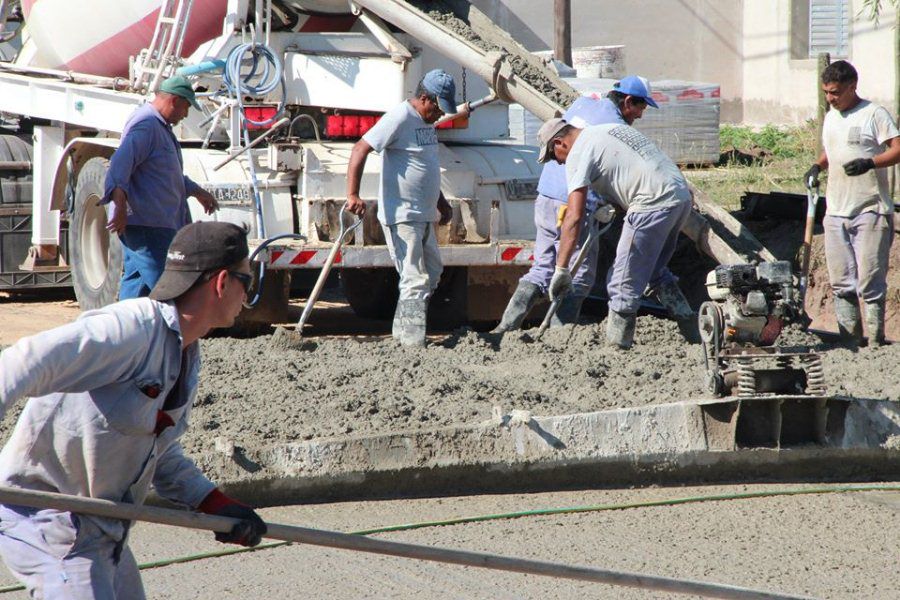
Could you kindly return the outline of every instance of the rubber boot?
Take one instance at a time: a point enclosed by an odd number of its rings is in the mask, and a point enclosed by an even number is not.
[[[682,336],[690,343],[695,344],[700,342],[697,316],[691,308],[683,293],[675,282],[667,282],[659,286],[656,290],[656,298],[667,310],[672,318],[676,321]]]
[[[569,324],[577,324],[585,297],[583,296],[576,296],[571,293],[565,296],[561,301],[555,313],[551,318],[550,327],[557,327]]]
[[[610,309],[607,318],[607,344],[625,350],[630,349],[633,343],[636,321],[636,313],[619,313]]]
[[[865,309],[865,323],[869,346],[881,346],[885,344],[885,302],[882,298],[882,300],[870,303],[864,303]]]
[[[834,305],[835,315],[837,320],[840,339],[841,343],[857,346],[861,344],[862,340],[862,324],[857,295],[846,297],[834,296]]]
[[[503,333],[521,328],[522,323],[530,311],[543,295],[540,287],[526,280],[520,280],[514,293],[510,299],[499,324],[491,333]]]
[[[400,299],[398,303],[393,322],[392,333],[393,337],[399,341],[401,345],[425,347],[426,323],[428,300],[424,299]]]

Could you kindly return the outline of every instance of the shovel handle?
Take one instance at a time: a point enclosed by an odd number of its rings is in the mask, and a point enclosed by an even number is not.
[[[324,286],[337,255],[348,236],[362,224],[362,220],[357,220],[353,225],[348,228],[345,226],[344,219],[347,207],[347,202],[342,207],[339,214],[340,228],[337,238],[334,243],[325,262],[307,301],[302,314],[296,326],[296,332],[302,335],[302,330],[312,311],[312,309],[320,294]]]

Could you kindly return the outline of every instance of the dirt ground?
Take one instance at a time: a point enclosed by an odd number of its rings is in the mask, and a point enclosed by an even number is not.
[[[20,338],[73,321],[81,313],[73,294],[62,292],[27,294],[12,294],[0,292],[0,347],[10,345]]]

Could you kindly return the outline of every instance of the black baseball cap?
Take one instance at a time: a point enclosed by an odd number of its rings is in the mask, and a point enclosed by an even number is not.
[[[150,298],[159,301],[165,301],[175,299],[189,290],[205,272],[229,267],[249,256],[246,231],[237,225],[230,223],[202,221],[189,224],[178,231],[169,247],[163,273],[150,294]]]

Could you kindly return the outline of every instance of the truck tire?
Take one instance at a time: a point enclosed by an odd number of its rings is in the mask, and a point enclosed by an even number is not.
[[[398,286],[399,276],[394,268],[349,268],[340,270],[340,276],[343,292],[354,313],[361,318],[380,319],[392,319],[394,314],[399,294]]]
[[[398,285],[399,277],[395,269],[389,268],[370,268],[360,269],[348,268],[340,271],[343,292],[354,313],[359,317],[383,320],[393,318],[399,294]],[[428,327],[447,330],[461,326],[467,322],[466,305],[466,267],[445,267],[439,284],[429,304],[428,317]]]
[[[117,299],[123,267],[123,251],[117,235],[111,235],[106,228],[107,218],[105,207],[97,204],[103,196],[105,179],[109,161],[102,157],[94,157],[87,161],[79,172],[76,183],[73,207],[70,217],[68,247],[73,286],[77,299],[82,310],[96,309],[112,303]]]

